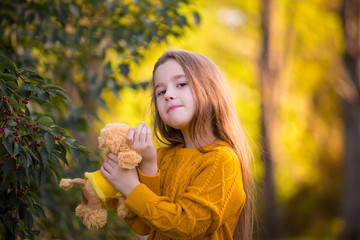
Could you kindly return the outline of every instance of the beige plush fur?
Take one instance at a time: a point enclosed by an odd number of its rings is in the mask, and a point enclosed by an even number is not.
[[[126,137],[130,127],[123,123],[109,123],[101,130],[99,138],[98,136],[99,147],[106,157],[108,153],[118,154],[119,165],[125,168],[131,169],[136,167],[141,160],[141,155],[140,155],[129,147],[126,142]],[[61,179],[59,186],[65,190],[70,189],[75,182],[81,185],[82,195],[82,200],[80,205],[75,208],[76,216],[80,217],[87,228],[92,229],[101,228],[106,224],[107,218],[107,211],[102,208],[102,202],[96,193],[90,182],[87,178],[77,178],[73,179]],[[109,208],[117,208],[117,214],[122,217],[133,217],[134,213],[130,212],[125,206],[125,199],[122,195],[119,199],[115,198],[106,199],[105,205]]]

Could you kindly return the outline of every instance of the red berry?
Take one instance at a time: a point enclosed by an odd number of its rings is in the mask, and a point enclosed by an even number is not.
[[[11,158],[12,156],[9,152],[6,156],[6,158]]]
[[[19,190],[17,195],[18,195],[19,198],[22,198],[24,194],[24,192],[20,190]]]
[[[28,186],[26,186],[23,188],[27,191],[31,191],[30,190]]]
[[[29,98],[27,97],[24,98],[26,99],[24,100],[29,101]]]
[[[38,125],[37,127],[36,125],[33,129],[34,131],[35,129],[35,131],[39,129]]]
[[[24,114],[20,113],[17,115],[20,117],[24,117]]]
[[[15,137],[14,141],[15,139],[15,142],[19,143],[19,141],[18,137]]]
[[[0,112],[4,111],[2,110],[4,109],[0,108]]]
[[[45,144],[43,140],[41,140],[41,144]]]
[[[7,99],[4,95],[2,98],[5,102],[8,102],[8,97]]]
[[[23,203],[23,205],[26,209],[27,208],[30,206],[26,203]]]
[[[18,220],[15,216],[13,217],[12,218],[13,222],[17,223],[18,221]]]
[[[19,136],[19,132],[17,130],[14,134],[15,136]]]

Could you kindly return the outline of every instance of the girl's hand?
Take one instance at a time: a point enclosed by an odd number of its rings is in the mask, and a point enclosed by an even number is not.
[[[100,169],[100,170],[102,174],[114,187],[117,190],[121,193],[126,197],[127,197],[136,186],[140,184],[139,178],[136,169],[125,169],[121,167],[118,163],[118,157],[114,154],[110,153],[109,155],[108,153],[108,158],[104,163]]]
[[[152,141],[151,132],[151,127],[147,127],[144,122],[140,122],[136,128],[137,129],[131,128],[129,131],[127,137],[127,143],[131,148],[137,152],[142,156],[142,160],[139,165],[139,167],[142,173],[153,176],[157,174],[157,153]]]

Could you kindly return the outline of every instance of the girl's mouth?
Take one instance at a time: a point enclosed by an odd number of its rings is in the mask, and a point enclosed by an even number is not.
[[[176,105],[172,105],[174,106],[170,106],[167,111],[168,114],[169,112],[174,110],[182,106]]]

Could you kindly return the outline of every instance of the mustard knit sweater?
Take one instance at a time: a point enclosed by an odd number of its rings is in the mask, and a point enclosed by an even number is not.
[[[233,233],[245,202],[245,194],[243,188],[241,169],[237,156],[227,143],[220,141],[202,147],[208,153],[201,153],[195,148],[185,148],[179,147],[158,149],[158,163],[159,171],[156,176],[146,176],[139,171],[139,176],[141,183],[128,196],[125,203],[138,217],[130,219],[125,219],[129,226],[137,233],[141,235],[149,234],[148,239],[221,239],[228,240],[232,239]]]

